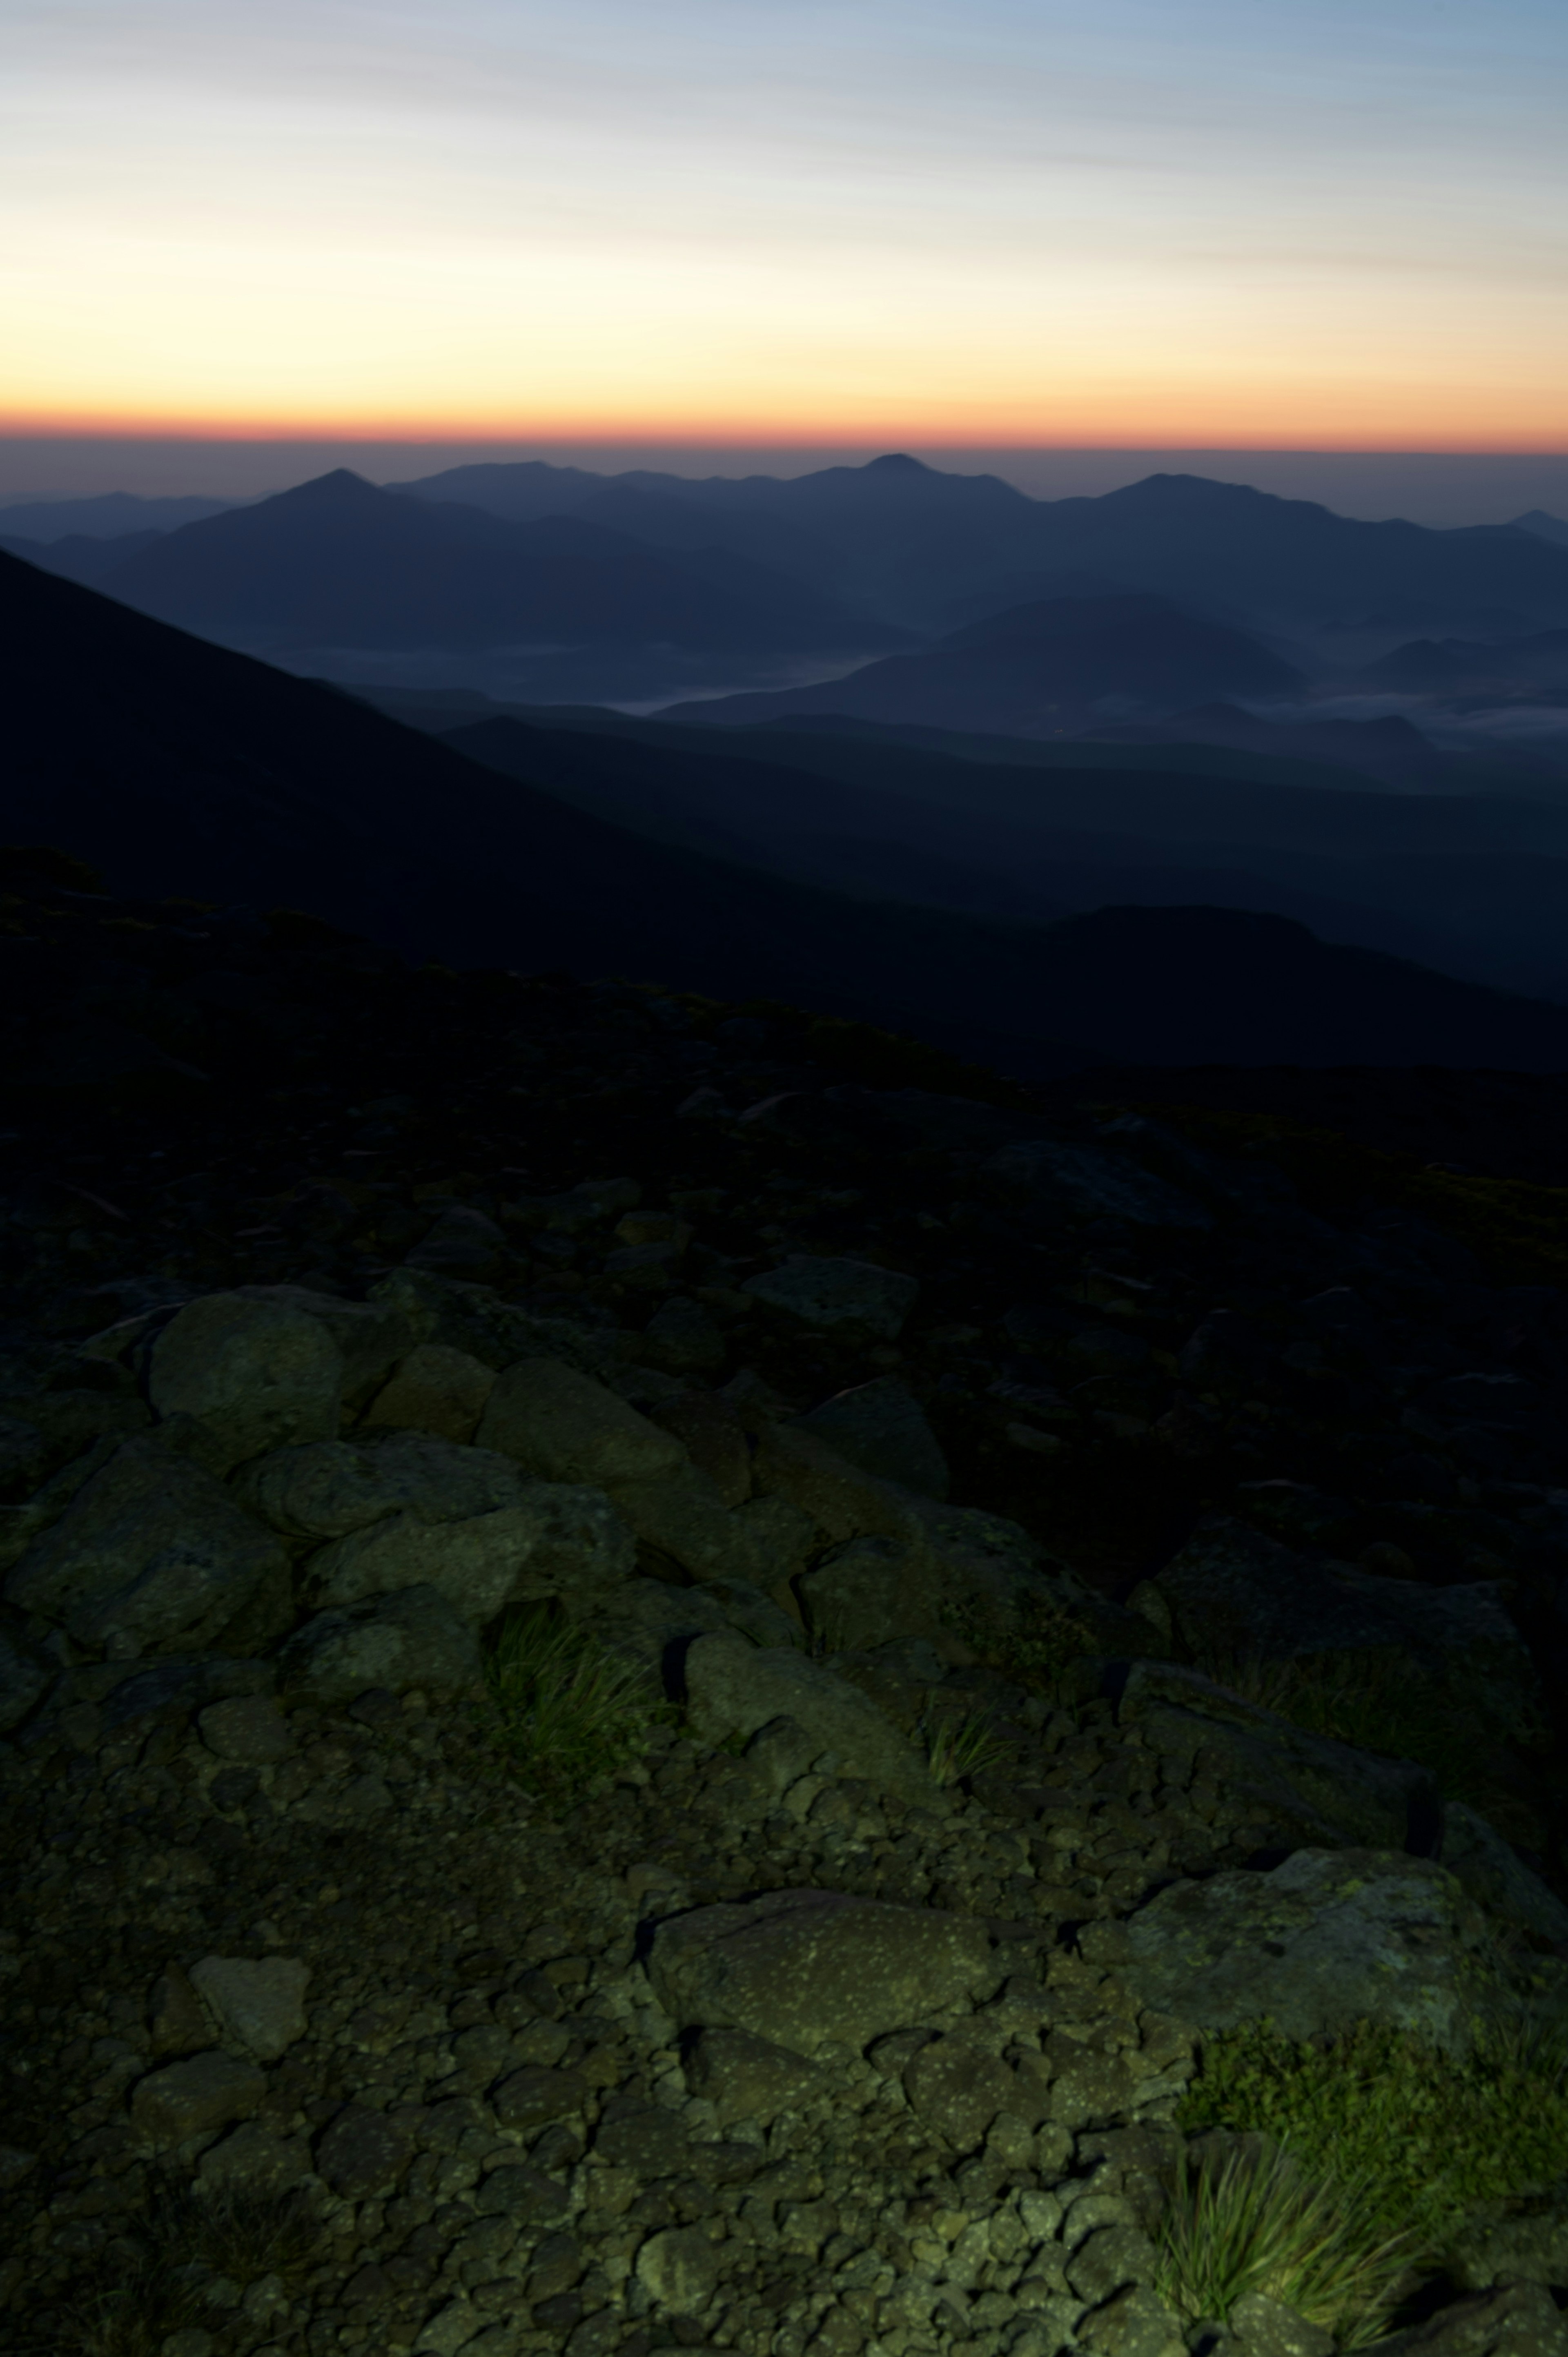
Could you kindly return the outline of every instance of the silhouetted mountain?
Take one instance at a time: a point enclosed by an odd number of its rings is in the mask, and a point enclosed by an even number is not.
[[[1358,683],[1373,689],[1431,695],[1503,694],[1559,691],[1568,686],[1568,630],[1557,630],[1492,643],[1455,639],[1413,641],[1396,649],[1361,672]]]
[[[148,532],[165,533],[247,502],[196,496],[159,497],[116,492],[86,497],[22,502],[0,508],[0,530],[40,542],[58,542],[70,535],[116,540]]]
[[[639,470],[607,479],[537,466],[459,468],[402,487],[423,498],[460,498],[513,515],[578,511],[608,485],[697,509],[713,520],[714,538],[756,558],[757,521],[796,534],[793,557],[776,540],[767,559],[820,587],[902,622],[932,629],[1000,595],[1017,604],[1066,575],[1087,573],[1121,587],[1167,596],[1244,621],[1334,623],[1380,613],[1393,628],[1449,623],[1490,607],[1545,621],[1568,618],[1568,554],[1533,528],[1475,527],[1440,532],[1403,522],[1370,522],[1339,517],[1323,506],[1195,477],[1157,475],[1102,497],[1036,501],[993,476],[952,476],[894,455],[860,468],[835,467],[799,478],[687,479]],[[620,528],[641,535],[649,527],[628,508]]]
[[[1087,1054],[1152,1060],[1462,1062],[1525,1070],[1568,1068],[1568,1011],[1481,988],[1367,952],[1328,947],[1284,920],[1215,910],[1114,911],[1047,927],[995,923],[918,908],[856,902],[646,840],[485,769],[338,694],[202,642],[11,557],[0,557],[0,620],[16,682],[8,705],[7,830],[103,865],[116,888],[286,903],[446,963],[630,973],[737,997],[763,991],[993,1054],[1018,1071],[1058,1070]]]
[[[16,536],[7,532],[0,532],[0,549],[70,579],[97,587],[132,557],[157,544],[166,536],[160,530],[149,529],[114,537],[70,534],[47,543]]]
[[[338,470],[269,500],[183,527],[100,577],[114,595],[163,619],[213,634],[250,635],[258,644],[450,648],[540,641],[662,642],[713,649],[859,647],[886,642],[889,633],[868,627],[798,585],[721,554],[709,564],[654,554],[636,541],[561,516],[521,525],[462,505],[434,505],[380,490],[347,470]]]
[[[1544,511],[1537,509],[1529,511],[1513,520],[1514,528],[1523,530],[1552,543],[1568,547],[1568,521],[1554,516]]]
[[[1118,718],[1226,694],[1279,695],[1305,687],[1303,674],[1245,635],[1192,616],[1156,597],[1129,597],[1046,601],[992,617],[950,635],[929,650],[886,659],[838,680],[797,689],[735,695],[673,707],[669,716],[716,726],[753,724],[798,714],[843,714],[863,718],[1045,736],[1079,729],[1097,718]]]
[[[1151,746],[1176,741],[1275,755],[1340,767],[1343,784],[1369,780],[1396,791],[1421,792],[1443,790],[1443,759],[1436,748],[1407,719],[1393,715],[1371,721],[1326,720],[1283,723],[1268,720],[1231,705],[1217,703],[1163,717],[1157,725],[1122,726],[1104,732],[1117,741]]]

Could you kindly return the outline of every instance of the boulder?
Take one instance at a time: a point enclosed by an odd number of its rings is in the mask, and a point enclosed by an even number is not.
[[[589,1376],[603,1375],[626,1361],[637,1340],[611,1327],[587,1325],[572,1318],[542,1316],[506,1301],[489,1286],[460,1280],[424,1270],[403,1267],[370,1288],[370,1303],[395,1311],[403,1319],[412,1342],[445,1344],[498,1371],[526,1358],[546,1356],[564,1362]]]
[[[947,1460],[918,1400],[906,1386],[891,1378],[881,1378],[838,1394],[800,1420],[801,1427],[819,1436],[845,1460],[868,1473],[937,1500],[946,1500],[951,1482]]]
[[[189,1982],[213,2015],[224,2044],[263,2062],[276,2060],[307,2030],[303,1995],[310,1977],[310,1967],[299,1959],[269,1958],[259,1961],[209,1956],[190,1968]]]
[[[159,1418],[188,1414],[202,1426],[215,1449],[230,1466],[282,1445],[337,1437],[340,1419],[345,1372],[343,1355],[326,1323],[292,1298],[277,1299],[268,1291],[259,1297],[230,1292],[203,1296],[187,1304],[160,1333],[150,1352],[147,1383],[148,1399]]]
[[[682,1445],[608,1389],[558,1360],[536,1357],[523,1360],[502,1372],[490,1394],[477,1437],[480,1448],[496,1450],[548,1480],[600,1484],[656,1480],[690,1465]]]
[[[1064,1568],[1043,1569],[1040,1548],[1021,1527],[1002,1517],[909,1498],[903,1531],[897,1536],[861,1535],[829,1550],[793,1583],[811,1628],[833,1650],[869,1650],[900,1639],[923,1638],[953,1663],[1060,1644],[1086,1649],[1107,1609]]]
[[[726,1511],[713,1483],[690,1462],[685,1462],[655,1478],[608,1480],[606,1488],[618,1513],[644,1544],[676,1564],[699,1583],[716,1577],[744,1578],[754,1569],[755,1558],[747,1526]]]
[[[20,1630],[0,1626],[0,1734],[5,1734],[21,1724],[38,1706],[59,1674],[59,1667],[28,1642]]]
[[[1444,2307],[1421,2323],[1378,2341],[1379,2357],[1568,2357],[1568,2323],[1543,2282],[1513,2281]]]
[[[77,1642],[124,1658],[188,1647],[241,1650],[231,1635],[253,1603],[258,1629],[243,1631],[245,1642],[255,1645],[281,1632],[290,1614],[288,1557],[274,1534],[249,1517],[213,1475],[148,1437],[128,1440],[80,1491],[67,1511],[11,1571],[5,1590],[11,1602],[64,1627]]]
[[[264,2075],[255,2064],[212,2050],[167,2065],[139,2080],[130,2103],[133,2125],[144,2137],[161,2145],[178,2144],[194,2136],[220,2129],[238,2119],[248,2118],[259,2108],[267,2088]]]
[[[751,1492],[750,1449],[744,1425],[731,1403],[712,1392],[686,1391],[648,1408],[650,1420],[672,1436],[683,1447],[694,1466],[710,1480],[722,1505],[730,1510],[748,1500]]]
[[[441,1592],[468,1624],[480,1628],[510,1603],[593,1592],[619,1583],[634,1566],[634,1540],[602,1492],[569,1485],[515,1481],[516,1502],[462,1521],[431,1522],[416,1512],[401,1513],[349,1534],[310,1556],[301,1576],[311,1601],[323,1609],[419,1586]],[[481,1458],[486,1453],[469,1450],[453,1453]]]
[[[1218,1515],[1204,1518],[1192,1539],[1157,1576],[1156,1584],[1171,1608],[1177,1630],[1187,1644],[1276,1660],[1327,1652],[1397,1648],[1434,1671],[1457,1673],[1466,1684],[1499,1688],[1498,1707],[1515,1720],[1534,1687],[1528,1654],[1494,1582],[1437,1587],[1362,1570],[1349,1564],[1304,1556],[1234,1518]]]
[[[934,1805],[940,1797],[924,1759],[863,1693],[793,1648],[757,1648],[732,1631],[696,1638],[686,1652],[682,1673],[693,1727],[703,1739],[717,1742],[731,1735],[746,1739],[773,1719],[787,1716],[805,1729],[821,1756],[831,1756],[836,1764],[833,1772],[864,1779],[910,1802]]]
[[[1568,1908],[1480,1813],[1462,1803],[1449,1802],[1444,1805],[1440,1861],[1480,1906],[1558,1946],[1568,1942]]]
[[[703,1587],[687,1587],[652,1577],[638,1577],[595,1596],[563,1598],[567,1618],[655,1674],[669,1694],[680,1692],[685,1652],[693,1640],[705,1634],[730,1632],[733,1623],[715,1594]]]
[[[1132,1665],[1119,1703],[1122,1722],[1137,1726],[1151,1748],[1175,1760],[1192,1761],[1200,1749],[1223,1761],[1226,1785],[1234,1800],[1250,1800],[1268,1815],[1257,1822],[1259,1844],[1359,1846],[1428,1855],[1438,1846],[1441,1805],[1431,1772],[1409,1761],[1385,1759],[1329,1738],[1311,1735],[1189,1669],[1141,1660]]]
[[[743,1290],[803,1325],[823,1330],[853,1329],[891,1341],[897,1339],[918,1295],[918,1279],[859,1260],[793,1254],[776,1268],[746,1280]]]
[[[368,1432],[381,1428],[418,1431],[457,1444],[471,1441],[495,1382],[495,1371],[466,1351],[440,1343],[422,1343],[408,1353],[365,1411],[360,1427]]]
[[[292,1308],[315,1318],[329,1333],[342,1357],[342,1394],[345,1406],[355,1408],[375,1394],[396,1362],[408,1351],[414,1338],[408,1320],[397,1306],[373,1300],[360,1302],[293,1285],[237,1287],[237,1298]]]
[[[655,1930],[647,1969],[659,2001],[681,2026],[745,2029],[810,2058],[827,2043],[858,2045],[992,1993],[1000,1974],[985,1925],[977,1919],[808,1889],[772,1893],[747,1904],[713,1906],[665,1920]]]
[[[702,1374],[722,1368],[729,1352],[724,1333],[700,1304],[685,1296],[677,1296],[661,1306],[646,1326],[638,1356],[647,1364],[678,1374]]]
[[[345,1705],[375,1687],[397,1694],[417,1687],[444,1696],[464,1693],[478,1685],[481,1666],[478,1639],[444,1596],[432,1587],[420,1587],[317,1614],[289,1640],[278,1661],[278,1684],[283,1694],[328,1708]]]
[[[420,1433],[402,1432],[371,1441],[335,1440],[281,1449],[248,1464],[235,1480],[234,1492],[259,1515],[290,1536],[337,1539],[398,1514],[411,1513],[431,1525],[459,1522],[518,1504],[523,1479],[510,1458]]]
[[[495,1272],[506,1258],[506,1239],[500,1228],[486,1215],[469,1206],[453,1203],[443,1208],[423,1240],[406,1256],[406,1265],[413,1268],[481,1280]]]
[[[865,1534],[913,1539],[919,1525],[912,1495],[853,1465],[819,1436],[800,1426],[769,1425],[760,1433],[751,1463],[752,1488],[757,1498],[782,1497],[799,1508],[829,1538],[841,1541]]]
[[[521,1577],[535,1534],[534,1517],[526,1506],[513,1506],[466,1521],[432,1524],[414,1513],[399,1514],[325,1546],[308,1559],[301,1576],[306,1597],[317,1609],[351,1604],[362,1598],[425,1586],[441,1593],[468,1625],[481,1627],[520,1595]]]
[[[983,1164],[981,1176],[1004,1194],[1024,1198],[1059,1219],[1117,1219],[1140,1226],[1202,1230],[1215,1225],[1213,1215],[1193,1196],[1148,1172],[1128,1156],[1100,1148],[1032,1139],[1004,1147]]]
[[[1265,2018],[1293,2040],[1338,2035],[1361,2019],[1412,2032],[1454,2052],[1467,2051],[1487,1945],[1486,1922],[1453,1877],[1430,1860],[1377,1851],[1302,1849],[1270,1873],[1231,1872],[1169,1885],[1124,1921],[1090,1925],[1079,1932],[1079,1950],[1090,1962],[1111,1967],[1140,2004],[1195,2029],[1219,2031]]]
[[[744,2118],[768,2125],[781,2111],[791,2110],[831,2089],[822,2067],[788,2048],[745,2029],[711,2027],[703,2029],[690,2049],[685,2061],[685,2079],[693,2094],[714,2104],[722,2127]]]

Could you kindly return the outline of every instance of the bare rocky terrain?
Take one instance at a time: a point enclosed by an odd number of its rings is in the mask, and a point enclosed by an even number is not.
[[[1044,1096],[859,1025],[564,976],[418,970],[303,916],[107,898],[72,861],[5,854],[6,1146],[0,1706],[6,1868],[4,2326],[18,2347],[200,2357],[737,2349],[751,2357],[1328,2355],[1330,2335],[1261,2294],[1219,2326],[1171,2305],[1159,2238],[1207,2041],[1259,2018],[1324,2046],[1368,2023],[1461,2055],[1489,1992],[1554,1991],[1568,1944],[1562,1737],[1568,1321],[1556,1189],[1446,1171],[1430,1083],[1412,1081],[1424,1159],[1224,1103],[1216,1074],[1157,1112],[1101,1085]],[[1468,2216],[1392,2321],[1413,2349],[1555,2352],[1568,2257],[1563,2165]],[[492,1667],[504,1630],[550,1631],[629,1680],[620,1734],[597,1760],[508,1749]],[[1512,1130],[1554,1132],[1554,1082],[1512,1078]],[[1454,1076],[1456,1124],[1497,1084]],[[1401,1075],[1367,1114],[1386,1134]]]

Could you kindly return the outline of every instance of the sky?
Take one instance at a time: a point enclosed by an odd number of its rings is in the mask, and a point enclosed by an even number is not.
[[[429,6],[292,0],[0,0],[0,436],[150,436],[940,448],[1054,446],[1568,452],[1568,11],[1552,0],[442,0]]]

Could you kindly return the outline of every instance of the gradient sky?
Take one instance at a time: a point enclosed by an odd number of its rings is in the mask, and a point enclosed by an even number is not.
[[[670,436],[783,440],[1568,449],[1568,7],[1554,0],[444,0],[427,6],[279,0],[0,0],[0,432],[142,429]]]

